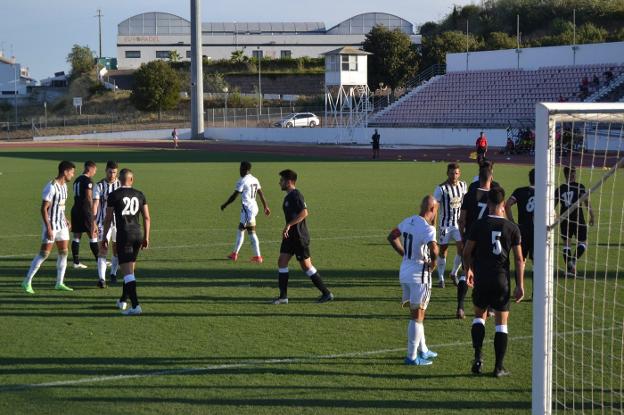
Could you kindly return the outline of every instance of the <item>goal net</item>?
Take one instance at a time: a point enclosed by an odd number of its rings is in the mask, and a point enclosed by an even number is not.
[[[584,413],[624,413],[624,272],[624,181],[620,177],[624,172],[624,104],[606,103],[564,103],[560,104],[538,104],[536,110],[535,257],[534,272],[532,400],[533,414]]]

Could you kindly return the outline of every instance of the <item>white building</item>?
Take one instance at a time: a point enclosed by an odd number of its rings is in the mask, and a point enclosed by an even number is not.
[[[0,51],[0,99],[14,98],[16,94],[19,97],[26,97],[29,92],[27,88],[35,85],[36,81],[29,76],[28,68],[16,62],[15,58],[10,59],[3,56]]]
[[[236,22],[226,23],[202,23],[202,31],[203,55],[210,59],[229,59],[233,51],[242,50],[246,56],[280,58],[319,57],[326,52],[345,46],[360,47],[365,40],[365,36],[375,25],[382,25],[392,30],[397,28],[409,35],[414,43],[420,44],[420,35],[415,35],[413,24],[397,16],[385,13],[365,13],[350,18],[327,30],[324,23],[316,22],[307,23],[303,22],[251,23]],[[117,47],[118,69],[134,69],[147,62],[158,59],[168,59],[172,51],[176,51],[181,60],[190,60],[190,21],[168,13],[153,12],[140,14],[126,19],[118,25]]]

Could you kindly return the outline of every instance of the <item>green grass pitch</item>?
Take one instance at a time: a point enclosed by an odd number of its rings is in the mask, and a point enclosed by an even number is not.
[[[415,409],[434,414],[530,413],[531,397],[531,301],[512,306],[507,366],[513,376],[503,379],[471,376],[470,312],[464,321],[455,320],[455,289],[449,282],[446,289],[434,289],[425,324],[428,345],[440,355],[430,367],[404,367],[407,310],[400,308],[399,259],[385,239],[390,229],[415,211],[420,199],[445,178],[445,163],[383,162],[353,162],[264,155],[213,154],[209,152],[67,148],[62,150],[11,149],[0,154],[0,198],[2,205],[0,244],[0,414],[287,414],[302,413],[357,414],[414,413]],[[39,198],[45,182],[53,177],[59,160],[70,159],[78,165],[89,158],[98,162],[97,181],[102,177],[106,159],[114,159],[135,171],[135,186],[146,194],[152,217],[152,249],[141,252],[136,273],[138,293],[145,314],[139,317],[122,317],[113,305],[120,292],[119,285],[97,290],[95,265],[84,236],[81,253],[90,269],[79,271],[68,268],[65,282],[77,290],[71,293],[54,292],[55,250],[32,282],[37,295],[27,296],[18,287],[40,242]],[[337,298],[334,303],[314,304],[318,293],[292,260],[288,306],[272,306],[267,303],[277,292],[276,264],[283,218],[277,172],[290,167],[299,173],[298,187],[308,201],[312,260]],[[247,238],[237,263],[224,259],[232,247],[239,215],[239,199],[223,213],[219,208],[233,190],[241,157],[254,162],[252,173],[259,177],[273,213],[258,218],[258,233],[266,263],[259,265],[247,262],[252,255]],[[527,183],[528,166],[497,165],[495,176],[508,192]],[[492,371],[494,323],[488,320],[485,351],[487,372]],[[477,170],[473,165],[463,165],[463,179],[470,181]],[[530,297],[531,279],[526,285]]]

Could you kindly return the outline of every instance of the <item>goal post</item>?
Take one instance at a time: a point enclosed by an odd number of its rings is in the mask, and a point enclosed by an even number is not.
[[[622,361],[624,354],[624,291],[621,287],[624,281],[618,278],[624,267],[624,240],[622,236],[624,217],[624,181],[618,182],[618,175],[624,164],[624,103],[538,103],[536,109],[534,252],[534,272],[532,371],[532,414],[624,412],[623,401]],[[571,204],[560,218],[555,207],[555,190],[567,180],[562,173],[566,167],[577,169],[577,181],[585,185],[585,196]],[[584,244],[578,237],[582,219],[571,219],[567,222],[566,239],[562,238],[560,226],[573,211],[583,209],[587,213],[590,202],[596,217],[594,226],[587,227],[587,242],[580,252],[582,257],[566,257],[562,252],[573,240],[575,249]],[[572,228],[576,231],[573,238],[569,232]],[[572,265],[565,258],[572,258]]]

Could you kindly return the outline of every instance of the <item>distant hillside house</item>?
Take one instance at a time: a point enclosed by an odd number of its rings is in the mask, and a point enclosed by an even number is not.
[[[0,52],[0,99],[14,98],[15,96],[26,97],[30,92],[30,88],[36,85],[36,80],[30,78],[28,68],[16,62],[15,58],[10,59],[5,57]]]
[[[413,24],[397,16],[385,13],[363,13],[350,18],[329,29],[325,29],[325,24],[318,22],[277,22],[271,23],[247,22],[202,23],[202,55],[210,59],[229,59],[233,51],[242,50],[247,57],[294,58],[306,56],[319,58],[324,53],[337,48],[347,46],[360,47],[366,36],[375,25],[382,25],[392,30],[397,28],[411,37],[413,43],[420,44],[421,37],[415,34]],[[136,69],[143,63],[159,59],[169,59],[171,52],[176,51],[180,61],[189,61],[191,52],[190,37],[190,21],[169,13],[152,12],[137,15],[124,20],[118,25],[117,48],[118,69]]]

